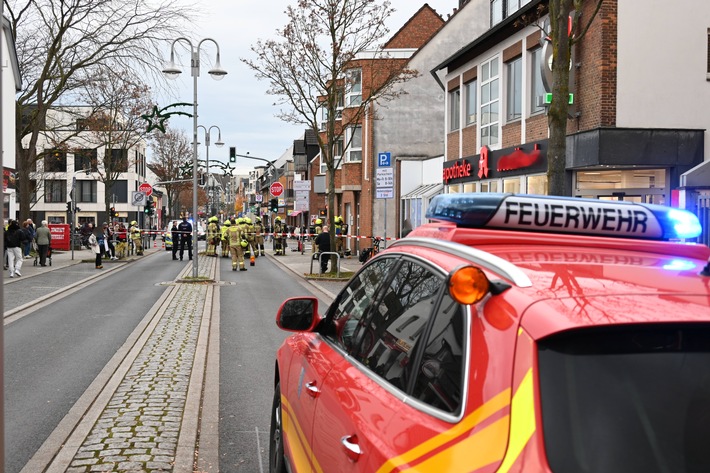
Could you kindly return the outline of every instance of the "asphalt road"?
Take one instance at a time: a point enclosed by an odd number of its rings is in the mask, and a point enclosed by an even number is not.
[[[25,304],[37,295],[49,293],[87,277],[98,276],[88,285],[66,291],[60,299],[48,305],[40,304],[30,312],[5,326],[5,472],[15,473],[21,470],[147,314],[166,289],[162,283],[172,281],[188,262],[172,262],[169,252],[158,252],[102,275],[89,262],[67,267],[5,286],[5,310]],[[225,258],[219,258],[219,326],[219,471],[268,472],[269,429],[275,352],[287,334],[275,326],[275,314],[283,300],[289,297],[314,294],[319,298],[324,311],[330,301],[330,295],[320,292],[297,275],[265,256],[246,272],[231,272],[231,262]]]
[[[129,264],[92,284],[79,290],[4,327],[5,395],[5,473],[19,472],[134,329],[165,289],[158,283],[173,280],[182,266],[154,256]],[[72,282],[89,267],[98,275],[92,264],[84,263],[37,277],[62,278]],[[5,286],[5,292],[19,291],[19,285]],[[35,285],[48,282],[40,279],[28,278]],[[30,288],[25,300],[31,300],[32,292]]]
[[[256,261],[256,267],[251,267],[245,272],[232,272],[228,259],[221,259],[221,280],[237,282],[234,286],[222,286],[220,301],[220,426],[220,472],[242,471],[251,473],[268,471],[268,459],[270,412],[273,395],[274,363],[276,351],[287,334],[276,327],[275,314],[285,298],[306,295],[316,295],[325,308],[330,301],[326,296],[320,293],[312,293],[313,287],[269,259],[260,257]]]

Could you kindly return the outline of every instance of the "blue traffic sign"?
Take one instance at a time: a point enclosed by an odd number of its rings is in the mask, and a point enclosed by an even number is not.
[[[378,166],[381,167],[387,167],[391,166],[391,153],[389,152],[380,152],[382,153],[378,153]]]

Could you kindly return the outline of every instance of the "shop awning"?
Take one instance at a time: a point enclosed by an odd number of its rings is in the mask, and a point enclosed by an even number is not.
[[[424,184],[419,186],[413,190],[401,197],[403,199],[428,198],[438,194],[442,192],[443,188],[443,184],[439,183],[433,184]]]
[[[710,161],[705,161],[684,173],[680,177],[680,187],[706,187],[710,186]]]
[[[288,214],[289,217],[293,217],[297,216],[301,214],[301,211],[290,211]]]

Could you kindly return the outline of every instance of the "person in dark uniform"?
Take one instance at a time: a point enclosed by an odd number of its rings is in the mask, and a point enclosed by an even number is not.
[[[172,226],[170,230],[171,231],[172,245],[172,260],[178,260],[177,256],[178,246],[181,240],[180,237],[180,233],[178,227],[177,221],[172,221]]]
[[[322,232],[317,236],[314,243],[317,245],[318,249],[321,254],[320,259],[321,273],[327,273],[328,260],[330,259],[331,255],[322,254],[330,251],[330,240],[329,229],[327,225],[322,226]]]
[[[192,260],[193,256],[192,251],[192,238],[193,228],[191,224],[187,220],[187,216],[183,214],[182,218],[182,222],[178,226],[178,230],[181,234],[180,241],[180,260],[183,260],[185,246],[187,246],[189,259]]]

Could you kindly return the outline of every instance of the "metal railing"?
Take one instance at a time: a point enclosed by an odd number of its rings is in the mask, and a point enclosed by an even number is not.
[[[328,252],[319,252],[313,253],[311,260],[310,269],[309,274],[313,274],[313,262],[318,260],[319,266],[319,275],[322,274],[320,263],[320,259],[321,255],[336,255],[336,270],[337,272],[336,277],[340,277],[340,254],[336,252]]]

